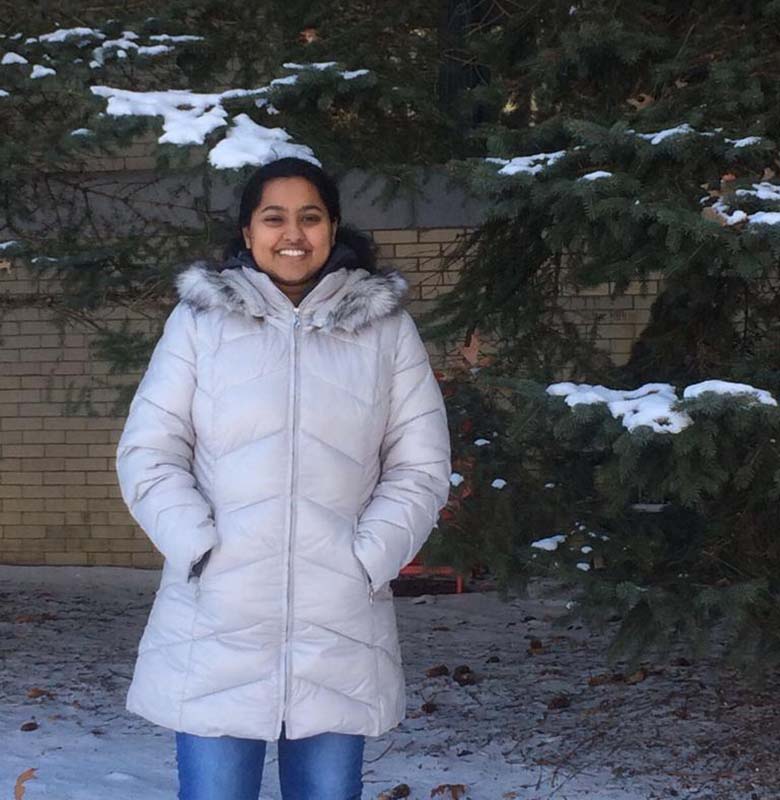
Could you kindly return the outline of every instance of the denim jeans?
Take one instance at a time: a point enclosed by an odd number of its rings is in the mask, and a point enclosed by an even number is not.
[[[258,800],[262,780],[266,741],[227,736],[205,737],[176,731],[176,741],[179,782],[179,800]],[[364,736],[336,733],[325,733],[301,739],[289,740],[285,738],[283,725],[278,745],[279,775],[283,800],[361,800]]]

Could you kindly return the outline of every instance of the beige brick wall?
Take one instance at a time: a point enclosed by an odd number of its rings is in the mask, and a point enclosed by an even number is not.
[[[563,299],[563,305],[568,311],[571,319],[582,326],[583,331],[590,328],[593,323],[597,323],[597,335],[601,347],[609,352],[613,363],[621,365],[627,362],[632,345],[650,320],[650,308],[659,290],[659,275],[652,275],[644,282],[633,281],[621,295],[614,296],[614,286],[606,284],[586,289]]]
[[[143,532],[132,521],[120,497],[114,472],[114,451],[124,422],[123,418],[109,415],[120,384],[134,383],[140,375],[110,376],[108,365],[91,357],[90,346],[93,336],[90,326],[75,319],[60,328],[43,299],[41,288],[22,271],[0,266],[0,518],[0,564],[102,565],[159,567],[162,561]],[[457,280],[457,271],[441,272],[441,257],[456,245],[465,228],[373,231],[382,262],[394,262],[410,280],[410,310],[414,315],[431,306],[436,297]],[[632,285],[624,296],[612,298],[609,285],[588,290],[566,300],[571,316],[585,327],[598,317],[604,342],[617,363],[626,359],[631,344],[648,320],[650,302],[658,287],[655,278],[644,286]],[[145,315],[129,316],[123,309],[105,309],[105,319],[130,319],[134,330],[150,333],[156,324]],[[435,364],[441,365],[448,356],[442,347],[430,347]],[[91,389],[91,405],[81,402],[87,389]],[[155,312],[160,320],[166,312],[163,306]]]
[[[62,165],[63,171],[75,170],[80,172],[97,174],[105,172],[146,171],[154,171],[157,166],[158,138],[160,133],[153,128],[144,134],[136,137],[132,143],[121,146],[117,146],[113,154],[108,156],[100,155],[87,151],[80,161],[72,159]],[[187,151],[186,165],[195,166],[203,161],[205,151],[205,147],[190,147]]]
[[[124,419],[110,415],[120,384],[136,381],[139,375],[108,376],[108,364],[92,359],[89,346],[94,335],[89,324],[75,319],[61,326],[45,302],[45,289],[29,273],[6,266],[0,270],[0,503],[0,563],[155,566],[160,562],[147,540],[125,512],[113,472],[114,451]],[[154,329],[153,323],[139,315],[132,329],[148,333]],[[92,391],[89,407],[82,400],[88,388]],[[106,318],[120,316],[115,309],[104,310]]]

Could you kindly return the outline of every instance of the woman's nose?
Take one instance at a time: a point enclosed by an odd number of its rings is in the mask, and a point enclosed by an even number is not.
[[[285,226],[283,234],[285,239],[290,242],[295,242],[299,241],[303,238],[302,229],[297,221],[290,221]]]

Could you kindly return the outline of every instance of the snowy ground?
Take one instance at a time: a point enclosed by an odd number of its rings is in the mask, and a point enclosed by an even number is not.
[[[373,800],[403,783],[409,786],[411,798],[456,798],[476,800],[649,800],[672,797],[693,800],[773,800],[780,797],[778,682],[776,678],[760,689],[704,661],[689,667],[675,654],[634,677],[637,682],[609,679],[616,672],[605,664],[605,636],[552,625],[567,597],[546,598],[538,592],[504,605],[491,593],[401,598],[396,600],[408,678],[409,718],[392,733],[367,741],[364,800]],[[108,568],[0,567],[0,798],[14,798],[14,786],[25,800],[172,800],[176,795],[174,735],[124,711],[124,698],[138,641],[160,575],[156,572]],[[274,749],[269,747],[263,800],[279,798]],[[478,682],[463,686],[452,680],[453,669],[469,665]],[[451,674],[428,678],[426,670],[445,664]],[[30,721],[38,724],[32,731],[21,727]],[[32,767],[33,778],[19,780]]]

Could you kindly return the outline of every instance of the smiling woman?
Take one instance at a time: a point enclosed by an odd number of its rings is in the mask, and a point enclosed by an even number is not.
[[[448,497],[450,472],[449,434],[442,396],[414,322],[402,305],[407,282],[397,271],[378,271],[370,239],[341,221],[337,184],[314,163],[287,157],[258,168],[243,190],[236,237],[222,264],[193,264],[177,278],[180,301],[171,314],[132,403],[117,453],[118,480],[128,508],[165,558],[162,580],[141,643],[126,706],[146,719],[176,731],[181,800],[258,800],[266,741],[277,740],[284,800],[357,800],[360,796],[364,736],[379,736],[404,718],[404,679],[389,581],[420,551]]]
[[[225,266],[250,266],[266,274],[295,306],[326,275],[340,268],[354,269],[359,267],[373,274],[376,270],[375,248],[372,239],[351,226],[342,223],[338,189],[334,181],[317,166],[306,160],[295,158],[282,158],[259,168],[246,184],[241,198],[238,234],[227,249]]]
[[[264,185],[262,203],[253,211],[248,225],[242,227],[244,242],[256,263],[293,302],[297,303],[316,280],[317,273],[325,262],[335,241],[338,220],[331,220],[315,186],[303,176],[271,179]]]

